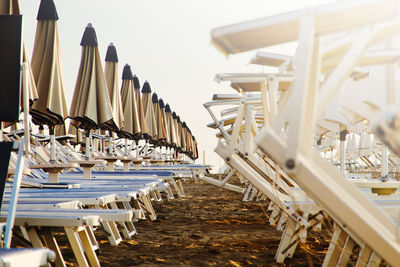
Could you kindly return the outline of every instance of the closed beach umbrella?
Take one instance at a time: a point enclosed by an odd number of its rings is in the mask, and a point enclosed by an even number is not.
[[[3,15],[19,15],[20,13],[19,4],[18,0],[1,0],[0,3],[0,14]]]
[[[166,138],[166,134],[164,126],[163,119],[161,112],[161,110],[159,104],[158,97],[156,93],[153,93],[152,98],[152,104],[154,111],[156,121],[157,129],[157,135],[155,141],[159,143],[159,144],[163,142]]]
[[[187,153],[191,152],[190,151],[190,147],[191,145],[188,129],[186,123],[187,122],[183,122],[182,125],[183,133],[185,140],[185,147],[184,151]]]
[[[142,100],[140,89],[140,82],[137,76],[135,75],[134,74],[133,79],[134,89],[136,101],[137,111],[138,109],[138,115],[141,132],[141,136],[145,138],[147,138],[149,133],[148,128],[146,122],[144,110]]]
[[[68,115],[68,113],[64,90],[64,82],[62,73],[61,62],[57,24],[58,16],[53,0],[42,0],[40,4],[37,20],[38,20],[32,58],[32,69],[37,88],[39,99],[32,104],[31,113],[34,122],[39,125],[46,124],[51,128],[56,125],[63,124],[65,119]]]
[[[172,112],[172,116],[174,127],[175,134],[176,138],[176,146],[174,147],[178,148],[181,147],[181,140],[179,130],[179,126],[176,113],[174,112]]]
[[[124,119],[122,105],[121,101],[119,81],[118,66],[118,59],[117,52],[115,46],[111,43],[108,47],[105,60],[105,75],[108,91],[109,96],[112,108],[113,120],[118,130],[122,128],[124,123]]]
[[[180,139],[181,143],[179,149],[182,152],[184,152],[186,147],[186,140],[185,136],[184,131],[181,120],[180,121],[180,116],[177,116],[178,126],[178,132],[180,136]]]
[[[194,136],[192,136],[193,138],[194,154],[194,158],[193,159],[195,160],[199,158],[198,149],[198,145],[197,141]]]
[[[122,134],[132,139],[140,137],[140,125],[137,107],[137,103],[134,90],[133,77],[130,66],[127,63],[124,67],[122,77],[121,98],[124,117],[124,125],[121,130]]]
[[[164,127],[166,135],[165,135],[166,137],[164,143],[164,145],[169,146],[171,145],[170,130],[169,131],[170,125],[169,127],[169,122],[167,119],[165,110],[165,106],[164,102],[162,98],[160,98],[159,101],[159,105],[161,113],[161,115],[163,122]]]
[[[85,30],[81,41],[82,53],[80,65],[70,110],[71,124],[78,128],[88,130],[101,128],[117,131],[118,129],[113,119],[113,114],[107,87],[106,81],[101,62],[95,30],[90,23],[89,23]]]
[[[32,105],[34,101],[38,99],[38,96],[34,77],[32,71],[31,65],[28,57],[26,51],[25,45],[23,43],[23,55],[22,59],[23,63],[27,63],[28,67],[29,80],[29,88],[27,88],[29,93],[29,101],[30,105]],[[20,13],[19,4],[18,0],[1,0],[0,3],[0,15],[19,15]],[[23,91],[25,90],[21,90],[21,106],[23,106]],[[22,73],[21,81],[24,81],[24,76],[23,78],[24,73]],[[23,83],[20,84],[23,86]]]
[[[166,115],[167,125],[170,127],[166,130],[169,131],[169,132],[171,143],[170,143],[172,147],[176,147],[177,143],[177,139],[176,134],[175,125],[174,121],[169,104],[166,104],[165,109],[165,113]]]
[[[142,88],[142,100],[143,108],[148,134],[150,140],[154,140],[156,139],[158,135],[156,118],[153,107],[152,102],[151,88],[149,83],[146,80]]]

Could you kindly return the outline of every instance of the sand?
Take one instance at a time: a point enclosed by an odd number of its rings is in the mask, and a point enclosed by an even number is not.
[[[309,234],[307,243],[298,245],[295,255],[292,259],[286,259],[284,265],[275,264],[274,256],[280,240],[281,232],[268,224],[267,206],[265,202],[241,202],[242,195],[203,182],[186,181],[184,185],[186,197],[169,200],[165,200],[161,203],[153,203],[158,216],[156,221],[149,220],[137,222],[135,226],[139,234],[131,240],[125,240],[116,247],[110,246],[105,235],[99,231],[95,233],[100,246],[98,256],[102,266],[245,266],[320,266],[329,244],[326,239],[313,233]],[[60,235],[57,238],[68,266],[76,266],[76,262],[64,236]]]
[[[186,198],[167,200],[162,203],[154,205],[158,215],[157,221],[143,221],[136,223],[136,228],[139,234],[132,240],[124,241],[117,247],[111,247],[103,236],[101,243],[101,252],[99,256],[102,266],[161,266],[165,265],[178,266],[247,266],[251,265],[262,266],[281,266],[275,263],[274,256],[279,243],[281,233],[267,223],[266,204],[254,202],[242,202],[240,194],[202,182],[189,181],[184,184]],[[297,249],[294,258],[285,260],[285,266],[320,266],[329,243],[318,241],[312,234],[308,242]]]

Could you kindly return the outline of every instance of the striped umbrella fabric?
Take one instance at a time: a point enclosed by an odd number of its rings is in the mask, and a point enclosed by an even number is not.
[[[65,119],[68,115],[64,89],[64,83],[61,64],[61,59],[57,25],[58,15],[53,0],[42,0],[39,9],[37,17],[38,22],[37,26],[32,59],[32,70],[36,85],[39,98],[33,104],[31,108],[31,113],[34,123],[41,125],[45,124],[52,127],[56,125],[63,124]]]
[[[115,124],[119,131],[123,127],[124,123],[124,118],[122,104],[121,99],[119,82],[118,63],[118,57],[116,47],[111,42],[107,49],[105,60],[105,75],[107,86],[111,104],[113,117]]]
[[[167,146],[171,146],[171,142],[169,121],[167,119],[165,110],[165,106],[164,102],[162,98],[160,98],[159,101],[159,105],[161,113],[161,115],[165,131],[166,135],[165,135],[166,137],[164,143]]]
[[[134,74],[133,79],[134,89],[136,101],[136,105],[138,110],[138,115],[141,132],[141,136],[145,138],[145,139],[148,138],[149,134],[149,133],[146,121],[145,116],[140,89],[140,82],[137,76],[135,75]]]
[[[154,111],[156,121],[157,129],[157,135],[154,141],[156,141],[158,145],[161,145],[166,139],[166,131],[165,131],[163,119],[161,111],[159,104],[158,97],[156,93],[153,93],[152,98],[152,104]]]
[[[91,24],[89,23],[85,29],[81,42],[82,50],[81,60],[70,110],[71,125],[75,127],[87,130],[102,128],[108,130],[117,131],[118,129],[113,119],[113,114],[106,81],[98,48],[97,38],[95,30]]]
[[[186,148],[186,139],[184,131],[181,120],[180,121],[180,116],[177,116],[178,128],[178,133],[180,136],[180,145],[179,150],[182,152],[184,152]]]
[[[179,130],[179,124],[177,118],[177,116],[175,112],[172,112],[172,116],[174,127],[175,134],[176,138],[176,146],[174,147],[179,148],[181,147],[181,138]]]
[[[136,99],[134,89],[134,82],[132,73],[131,68],[127,63],[123,70],[122,79],[121,96],[124,119],[125,119],[123,128],[121,129],[121,133],[125,136],[131,139],[136,139],[140,137],[140,132],[141,132]]]
[[[145,119],[148,131],[148,135],[151,142],[152,141],[157,140],[158,132],[156,118],[153,107],[152,100],[151,89],[150,85],[148,81],[145,81],[142,88],[142,100]]]
[[[167,131],[169,131],[170,139],[170,143],[172,147],[176,147],[177,145],[177,138],[176,134],[175,123],[172,114],[169,104],[166,104],[165,107],[165,111],[168,128]]]

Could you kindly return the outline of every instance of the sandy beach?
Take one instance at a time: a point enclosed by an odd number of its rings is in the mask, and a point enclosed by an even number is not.
[[[179,199],[165,200],[161,203],[154,203],[158,216],[156,221],[141,221],[135,224],[137,230],[139,234],[131,240],[125,240],[117,247],[110,246],[106,236],[100,231],[96,231],[96,236],[100,246],[99,259],[102,266],[237,266],[280,266],[273,259],[280,240],[281,232],[269,225],[267,207],[266,202],[242,202],[241,195],[203,182],[186,181],[184,185],[186,197]],[[284,266],[317,266],[321,265],[329,243],[317,233],[310,233],[307,243],[299,245],[293,259],[286,259]],[[68,266],[77,266],[71,248],[67,245],[65,237],[59,235],[57,238]]]

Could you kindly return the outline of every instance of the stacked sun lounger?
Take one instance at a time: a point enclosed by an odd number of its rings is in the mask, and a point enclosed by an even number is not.
[[[213,121],[207,126],[218,131],[216,152],[230,168],[224,179],[220,180],[204,177],[205,181],[243,194],[243,200],[264,201],[268,204],[269,222],[283,232],[275,258],[280,264],[288,257],[294,257],[297,243],[304,242],[310,230],[325,230],[331,237],[330,245],[325,257],[324,266],[345,266],[351,262],[359,266],[378,266],[383,263],[395,266],[400,265],[400,246],[397,228],[400,211],[400,196],[396,191],[400,184],[395,178],[398,165],[398,154],[391,152],[387,146],[394,137],[385,134],[384,130],[389,127],[396,129],[396,120],[386,119],[388,127],[371,127],[372,118],[391,105],[398,105],[397,96],[399,89],[395,81],[398,70],[399,55],[395,41],[400,29],[397,1],[375,0],[357,1],[342,1],[217,28],[212,31],[212,41],[219,50],[226,54],[234,54],[295,41],[299,44],[294,55],[285,55],[260,51],[251,59],[251,63],[275,68],[276,72],[262,73],[232,73],[216,74],[216,82],[228,82],[239,94],[216,94],[211,101],[204,104]],[[333,229],[321,224],[333,221]],[[231,183],[234,178],[240,183]]]

